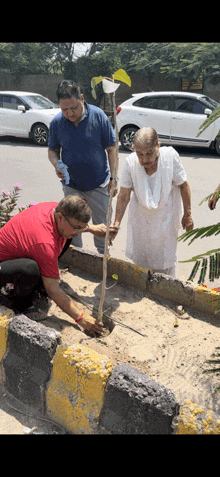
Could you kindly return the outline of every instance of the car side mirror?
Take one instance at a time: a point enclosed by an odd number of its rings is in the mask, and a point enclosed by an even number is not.
[[[24,114],[26,112],[25,107],[24,105],[18,105],[18,110],[23,112]]]
[[[210,116],[212,112],[212,110],[208,108],[207,107],[204,111],[204,115],[205,114],[208,116]]]

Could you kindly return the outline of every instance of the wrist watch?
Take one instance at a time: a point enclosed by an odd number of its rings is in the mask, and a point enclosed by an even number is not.
[[[116,179],[115,177],[115,181],[118,182],[119,180],[118,176]],[[110,181],[114,180],[113,179],[113,177],[110,177]]]

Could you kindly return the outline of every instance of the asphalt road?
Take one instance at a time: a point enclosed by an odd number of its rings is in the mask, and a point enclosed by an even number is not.
[[[39,202],[48,201],[59,201],[63,196],[62,187],[47,156],[47,148],[43,148],[35,145],[29,140],[9,137],[0,137],[0,160],[1,164],[0,183],[0,191],[6,188],[11,191],[14,183],[20,183],[22,188],[18,205],[22,204],[26,205],[31,201]],[[220,202],[218,202],[217,207],[214,211],[210,211],[206,203],[199,207],[200,201],[215,190],[216,186],[220,183],[220,157],[213,151],[200,148],[188,148],[178,147],[176,149],[180,155],[181,159],[186,171],[192,194],[192,214],[195,228],[210,225],[218,222],[220,214]],[[193,256],[211,249],[219,248],[219,236],[195,241],[192,245],[188,246],[188,242],[178,242],[178,255],[179,261],[189,259]],[[126,259],[124,254],[126,242],[127,216],[127,210],[122,222],[120,231],[114,242],[111,252],[112,256],[117,258]],[[185,264],[178,263],[178,278],[185,280],[189,277],[192,266],[190,263]],[[96,251],[93,244],[93,237],[89,234],[85,234],[84,239],[84,248],[87,250]],[[120,178],[123,165],[128,153],[119,149],[119,178]],[[207,286],[220,286],[220,280],[211,283],[206,279]],[[113,218],[116,204],[116,197],[113,200]],[[180,235],[184,231],[180,231]]]

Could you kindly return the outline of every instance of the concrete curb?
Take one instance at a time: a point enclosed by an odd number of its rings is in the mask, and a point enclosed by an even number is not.
[[[71,432],[79,434],[89,434],[94,433],[97,429],[98,421],[103,402],[106,385],[112,370],[112,365],[106,356],[97,353],[91,349],[80,344],[70,346],[59,346],[53,361],[53,371],[49,386],[46,392],[46,396],[47,412],[50,417]]]
[[[219,417],[212,411],[199,406],[198,404],[192,402],[188,399],[186,399],[184,404],[181,409],[177,424],[177,430],[176,434],[220,434],[220,421]]]
[[[108,261],[107,274],[107,278],[111,278],[113,274],[118,274],[118,283],[122,283],[129,286],[134,286],[142,290],[146,290],[146,283],[149,277],[149,270],[145,270],[142,268],[129,262],[126,262],[122,260],[111,257],[109,257]],[[75,268],[99,277],[102,278],[103,274],[103,256],[95,253],[87,253],[80,249],[75,248],[74,246],[70,246],[69,248],[61,258],[60,261],[69,265]]]
[[[110,378],[108,382],[103,405],[100,416],[100,425],[108,431],[114,434],[172,434],[172,421],[178,413],[179,406],[172,391],[153,381],[149,377],[138,370],[126,364],[120,364],[114,368]]]
[[[117,433],[130,434],[170,434],[174,430],[178,434],[220,433],[220,420],[213,412],[200,407],[188,400],[180,407],[171,390],[153,381],[147,376],[133,367],[123,364],[113,368],[108,358],[80,344],[69,346],[62,343],[59,333],[29,319],[23,315],[15,316],[12,311],[0,306],[0,382],[6,390],[22,401],[40,410],[41,414],[56,421],[70,432],[80,434]],[[108,262],[108,277],[117,272],[120,282],[124,283],[188,306],[213,313],[217,307],[213,301],[220,293],[203,287],[194,287],[190,284],[175,280],[163,274],[153,274],[128,262],[111,258]],[[71,247],[62,258],[63,262],[97,276],[102,277],[102,256],[79,251]]]
[[[179,406],[172,391],[149,379],[146,375],[132,367],[124,364],[114,368],[108,358],[83,345],[79,344],[68,346],[60,342],[60,335],[54,330],[32,321],[24,315],[11,316],[11,312],[4,307],[0,321],[1,355],[2,383],[7,391],[21,401],[39,410],[41,414],[61,425],[69,431],[75,434],[95,434],[106,433],[115,434],[122,433],[126,434],[135,433],[147,434],[172,433],[172,420],[176,416]]]
[[[11,319],[8,326],[7,349],[3,358],[4,380],[4,384],[8,392],[20,400],[38,409],[43,415],[45,411],[45,391],[46,385],[50,378],[52,369],[51,361],[55,353],[57,346],[60,341],[60,335],[56,330],[46,327],[31,320],[24,315],[18,315]]]
[[[196,286],[189,282],[182,281],[161,273],[151,273],[151,271],[142,268],[129,262],[110,257],[108,261],[108,273],[107,277],[110,278],[114,274],[118,274],[118,282],[149,292],[154,295],[160,296],[170,300],[180,305],[184,305],[196,310],[206,312],[214,315],[218,308],[220,308],[220,291],[216,291],[213,287],[209,289],[204,286]],[[101,278],[103,273],[102,266],[102,256],[98,254],[85,252],[72,246],[70,246],[66,253],[62,256],[60,261],[69,265],[75,268],[86,272]]]

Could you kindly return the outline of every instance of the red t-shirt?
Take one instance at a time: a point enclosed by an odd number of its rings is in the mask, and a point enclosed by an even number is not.
[[[54,218],[53,209],[57,206],[58,202],[44,202],[33,206],[12,217],[0,230],[0,261],[21,258],[29,258],[35,260],[39,267],[41,275],[48,277],[59,277],[58,258],[65,244],[66,239],[60,235]]]

